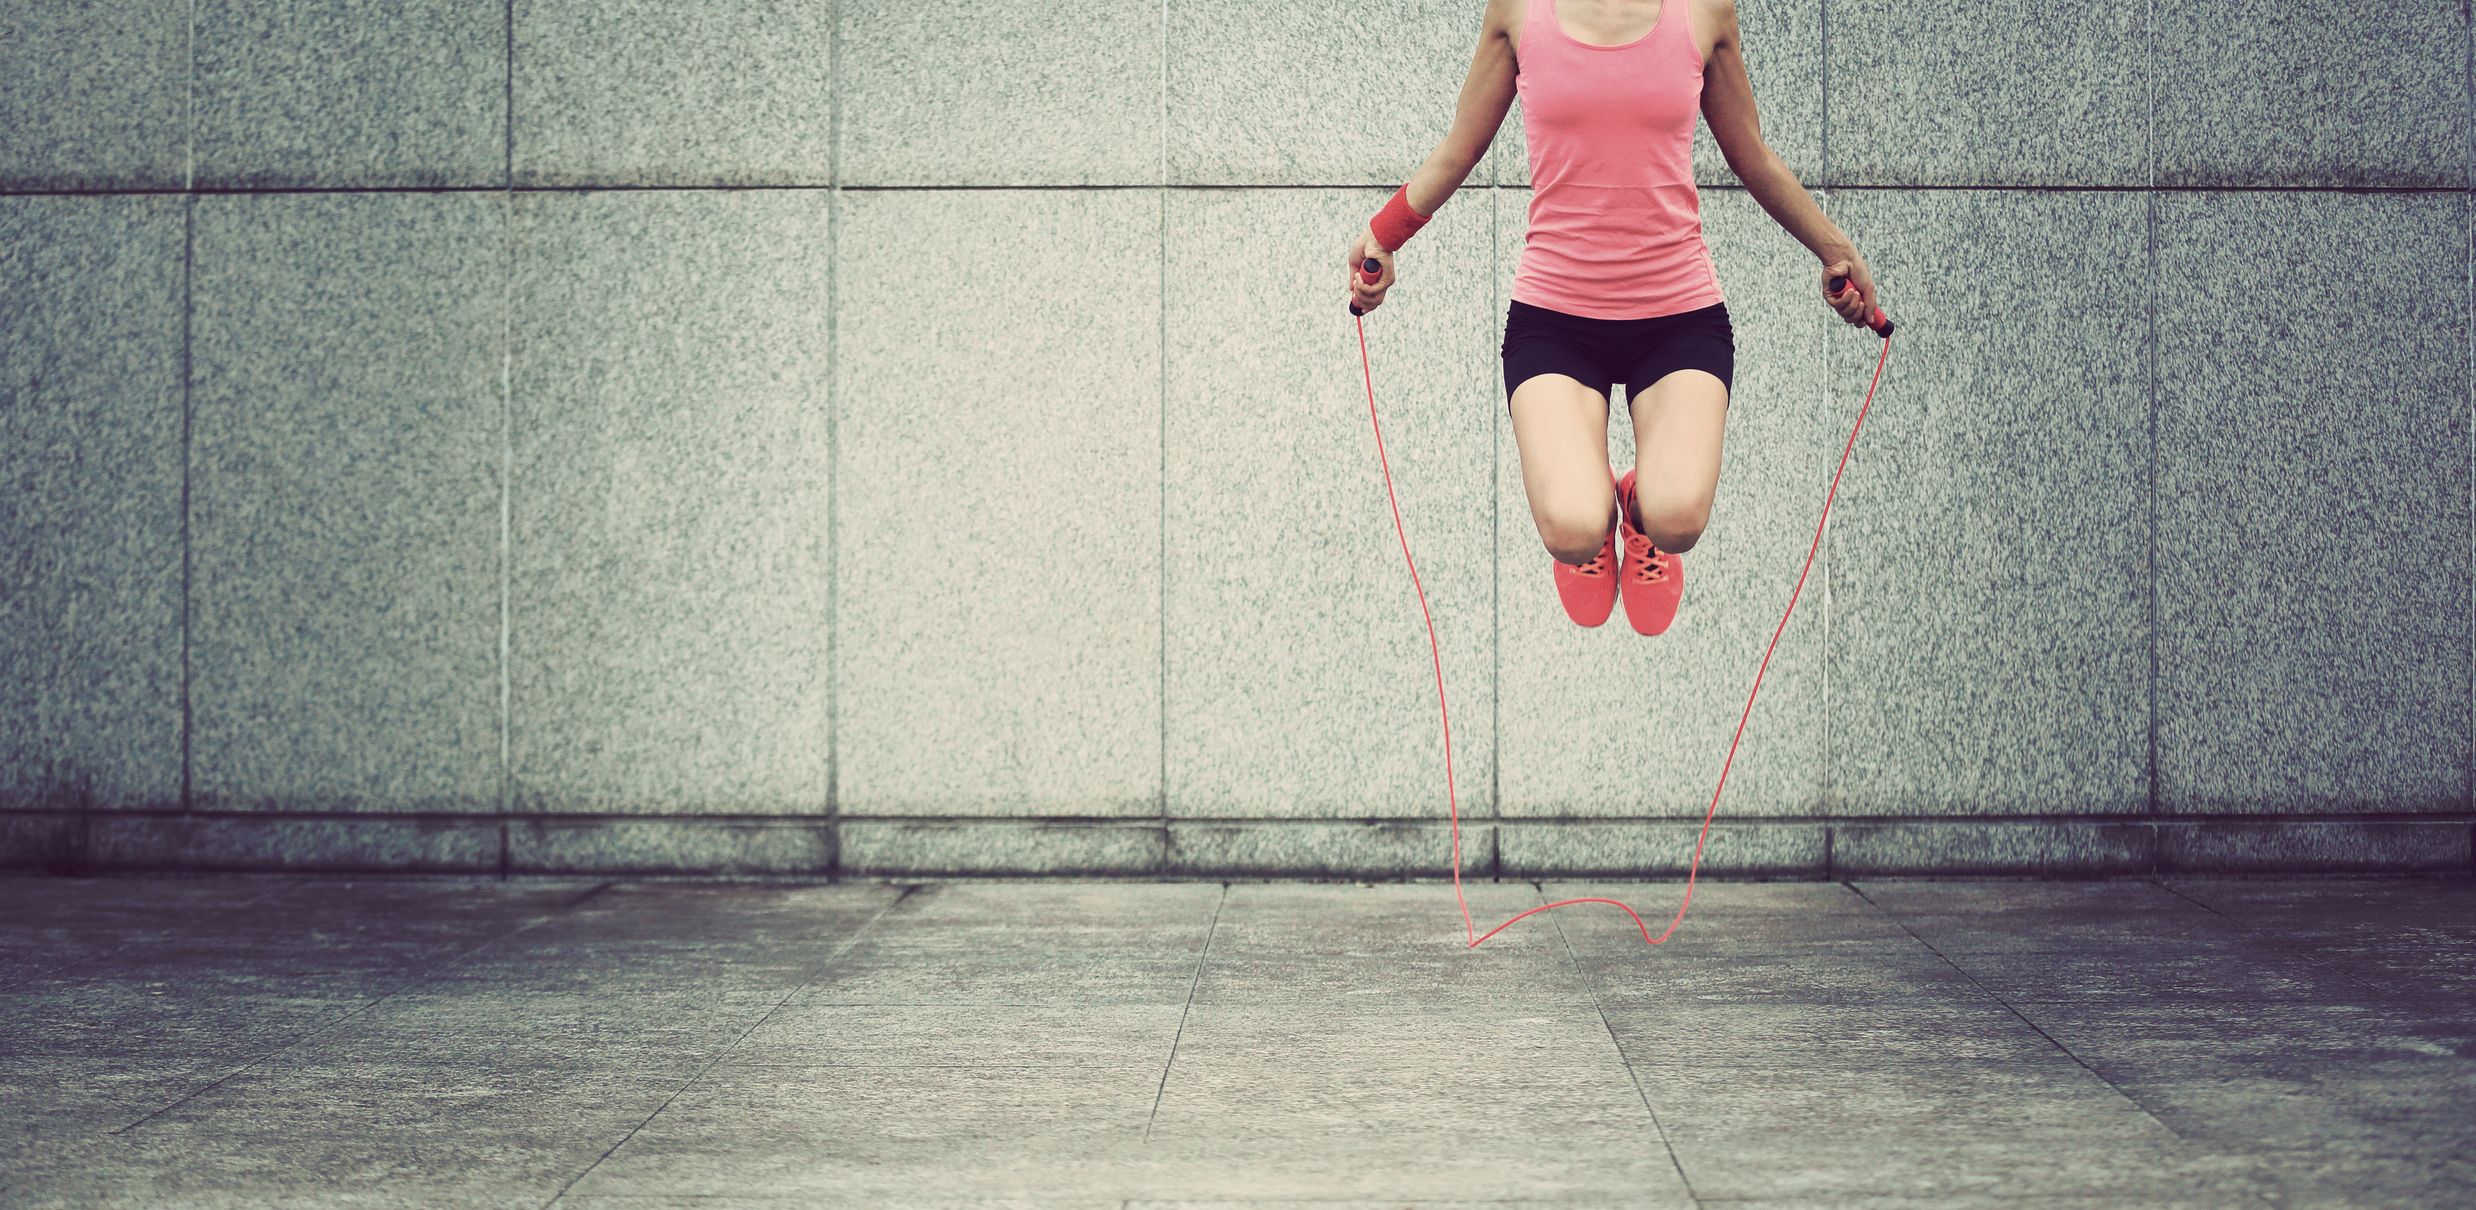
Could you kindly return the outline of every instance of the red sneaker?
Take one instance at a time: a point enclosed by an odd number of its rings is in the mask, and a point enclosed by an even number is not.
[[[1641,635],[1659,635],[1669,627],[1678,609],[1683,586],[1681,554],[1661,551],[1631,522],[1635,511],[1635,471],[1629,469],[1617,483],[1618,530],[1624,549],[1617,579],[1630,625]]]
[[[1579,566],[1552,559],[1554,578],[1559,598],[1570,619],[1583,627],[1596,627],[1604,623],[1612,612],[1618,595],[1618,559],[1616,549],[1617,531],[1612,527],[1597,554]]]

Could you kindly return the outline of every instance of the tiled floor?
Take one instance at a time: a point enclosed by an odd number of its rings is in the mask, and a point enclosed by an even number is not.
[[[1705,884],[1673,942],[1650,950],[1615,909],[1590,904],[1535,917],[1471,952],[1449,887],[1056,883],[819,886],[264,877],[0,880],[0,1205],[676,1207],[788,1206],[1287,1207],[1829,1205],[2476,1205],[2476,879]],[[1678,887],[1472,886],[1481,928],[1548,897],[1609,892],[1664,925]]]

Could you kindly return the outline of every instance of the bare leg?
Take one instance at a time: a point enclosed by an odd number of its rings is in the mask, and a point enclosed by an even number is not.
[[[1721,464],[1729,388],[1716,376],[1695,368],[1667,373],[1629,404],[1636,435],[1636,525],[1661,550],[1680,553],[1693,548],[1704,530],[1712,510]]]
[[[1527,497],[1536,527],[1553,558],[1568,564],[1579,565],[1601,551],[1614,520],[1614,489],[1608,475],[1607,428],[1609,405],[1606,396],[1568,375],[1542,373],[1517,385],[1509,404]]]

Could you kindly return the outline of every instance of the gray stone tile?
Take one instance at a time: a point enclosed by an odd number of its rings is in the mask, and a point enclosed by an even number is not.
[[[2445,1022],[2413,1011],[2356,1004],[2182,999],[2147,1002],[2041,1002],[2022,1005],[2022,1011],[2038,1029],[2102,1076],[2117,1083],[2227,1077],[2298,1078],[2320,1070],[2351,1071],[2364,1064],[2476,1055],[2476,1021]]]
[[[1753,93],[1764,142],[1777,152],[1797,179],[1811,186],[1823,183],[1823,0],[1795,0],[1791,3],[1741,6],[1738,11],[1740,53]],[[1496,184],[1526,186],[1531,182],[1523,108],[1517,96],[1508,111],[1491,152]],[[1696,182],[1705,185],[1735,186],[1739,183],[1704,120],[1696,123],[1692,155]]]
[[[481,1200],[529,1193],[537,1206],[642,1122],[678,1087],[677,1079],[518,1072],[424,1064],[336,1063],[248,1071],[122,1137],[119,1163],[88,1170],[62,1183],[59,1192],[88,1199],[175,1202],[242,1194],[291,1195],[380,1187],[434,1204],[500,1204]]]
[[[1157,195],[1122,191],[866,191],[842,196],[838,318],[836,728],[840,810],[847,815],[1159,816],[1161,812],[1160,405],[1157,239]],[[922,231],[990,231],[997,245],[943,260],[922,252]]]
[[[2144,195],[2106,192],[1854,191],[1835,196],[1833,214],[1869,258],[1898,333],[1840,490],[1831,537],[1830,795],[1833,812],[1847,815],[2133,813],[2149,806],[2148,402]],[[1828,348],[1833,412],[1851,417],[1884,353],[1874,336],[1851,330]]]
[[[1497,358],[1489,358],[1491,413],[1501,432],[1497,445],[1497,602],[1500,793],[1502,816],[1704,816],[1741,717],[1745,728],[1723,786],[1722,817],[1816,815],[1822,796],[1822,589],[1829,560],[1819,553],[1801,591],[1797,576],[1814,540],[1830,476],[1855,408],[1826,415],[1818,376],[1826,324],[1844,327],[1811,297],[1820,292],[1818,265],[1744,193],[1711,190],[1703,198],[1704,233],[1720,275],[1738,345],[1719,488],[1708,530],[1684,559],[1687,589],[1675,624],[1661,637],[1638,636],[1618,612],[1596,630],[1574,626],[1556,600],[1551,565],[1529,508]],[[1528,190],[1499,190],[1493,339],[1499,342],[1525,227]],[[1620,475],[1636,458],[1629,406],[1610,401],[1611,462]],[[1760,668],[1759,700],[1750,718],[1744,708]],[[1780,630],[1794,591],[1795,615]]]
[[[752,874],[828,874],[834,869],[835,841],[833,826],[827,822],[753,822],[670,819],[652,820],[514,820],[508,826],[509,869],[515,873],[667,873],[713,876]]]
[[[1168,873],[1189,876],[1315,878],[1351,877],[1366,878],[1431,877],[1450,873],[1454,840],[1448,827],[1439,824],[1399,822],[1244,821],[1227,823],[1171,822],[1168,831]],[[1494,828],[1478,823],[1460,828],[1460,868],[1466,877],[1491,867],[1495,850]]]
[[[1106,1067],[1134,1065],[1157,1071],[1168,1061],[1173,1041],[1181,1040],[1184,1003],[1020,1005],[997,1011],[981,1006],[839,1004],[801,999],[769,1015],[723,1061],[736,1066]]]
[[[641,0],[525,0],[512,6],[512,172],[516,186],[813,185],[831,181],[835,106],[832,41],[836,7],[783,0],[736,0],[685,7]]]
[[[1993,1006],[1995,1001],[1949,962],[1923,948],[1853,951],[1842,949],[1735,955],[1655,955],[1587,956],[1581,959],[1595,986],[1599,1004],[1608,1012],[1742,1003],[1773,1005],[1942,1009]]]
[[[2286,820],[2253,822],[2221,821],[2161,824],[2158,829],[2160,869],[2184,872],[2300,872],[2407,871],[2464,872],[2470,867],[2470,826],[2457,821],[2320,821]]]
[[[1504,874],[1522,877],[1625,876],[1680,877],[1692,869],[1698,839],[1701,843],[1699,872],[1724,877],[1822,876],[1826,869],[1826,828],[1820,824],[1743,822],[1714,823],[1705,838],[1699,823],[1664,821],[1593,823],[1560,821],[1500,824]]]
[[[1678,1162],[1704,1202],[1748,1202],[1767,1206],[1978,1207],[2032,1205],[2074,1207],[2121,1205],[2213,1207],[2277,1205],[2261,1198],[2271,1186],[2252,1161],[2179,1142],[2154,1124],[2135,1140],[2117,1117],[2095,1127],[2053,1125],[1996,1138],[1954,1138],[1941,1121],[1920,1128],[1911,1139],[1839,1139],[1820,1132],[1773,1132],[1715,1143],[1687,1136],[1675,1139]]]
[[[2115,952],[1964,953],[1951,956],[1983,988],[2008,1003],[2162,1003],[2189,1000],[2250,1003],[2303,1002],[2354,1002],[2369,990],[2362,983],[2323,964],[2263,945],[2219,942],[2162,942]]]
[[[825,969],[799,1000],[803,1005],[872,1006],[902,1005],[942,1007],[987,1006],[993,1013],[1003,1006],[1060,1008],[1077,1005],[1129,1007],[1186,1004],[1195,979],[1196,957],[1179,953],[1097,957],[1074,952],[1028,957],[1018,952],[947,952],[930,955],[904,946],[863,940]]]
[[[1167,177],[1169,184],[1383,185],[1388,195],[1437,147],[1451,127],[1457,99],[1480,41],[1480,9],[1403,0],[1340,7],[1289,0],[1235,5],[1176,0],[1166,5]],[[1484,156],[1464,183],[1485,184],[1494,178]]]
[[[846,819],[838,825],[841,870],[844,874],[871,876],[1036,875],[1058,876],[1158,874],[1166,864],[1166,830],[1158,825],[1110,825],[1003,821],[916,823]]]
[[[1831,184],[2016,185],[2147,185],[2149,176],[2150,12],[2140,5],[2058,7],[2033,0],[1908,0],[1895,4],[1841,6],[1829,19],[1828,180]]]
[[[228,0],[199,0],[194,6],[194,155],[199,186],[254,188],[310,186],[331,188],[496,186],[507,183],[507,0],[415,0],[383,4],[365,0],[319,0],[275,6]]]
[[[782,992],[767,990],[700,989],[673,993],[472,995],[419,991],[397,996],[275,1057],[275,1066],[448,1066],[465,1073],[540,1073],[546,1076],[674,1077],[682,1081],[723,1056],[783,1000]]]
[[[2442,187],[2463,188],[2469,184],[2468,19],[2465,5],[2438,0],[2350,9],[2343,21],[2313,9],[2242,0],[2236,3],[2166,4],[2154,8],[2155,104],[2156,178],[2159,185]]]
[[[2466,1155],[2476,1137],[2476,1065],[2454,1058],[2379,1061],[2287,1077],[2191,1077],[2123,1083],[2123,1091],[2193,1142],[2235,1150],[2263,1152],[2310,1149],[2326,1154],[2375,1153],[2384,1149],[2416,1155]]]
[[[1402,277],[1385,304],[1359,325],[1347,314],[1346,257],[1354,232],[1385,200],[1370,190],[1172,191],[1166,308],[1166,553],[1167,796],[1172,817],[1444,817],[1452,804],[1469,820],[1490,817],[1489,505],[1482,476],[1496,428],[1485,367],[1488,215],[1484,190],[1441,213],[1402,256]],[[1364,329],[1385,456],[1378,460],[1364,375],[1345,373]],[[1438,696],[1439,657],[1453,761],[1449,788]],[[1420,586],[1413,590],[1392,517],[1397,506]]]
[[[86,190],[184,187],[187,172],[190,3],[185,0],[120,0],[72,5],[32,0],[11,0],[0,8],[0,109],[9,119],[0,130],[0,188]],[[0,247],[19,246],[19,236],[0,237]]]
[[[182,792],[182,567],[183,407],[181,367],[184,214],[181,199],[142,197],[20,197],[0,203],[0,374],[0,568],[0,759],[0,809],[98,810],[179,806]]]
[[[762,1189],[771,1196],[873,1200],[1050,1195],[1066,1189],[1085,1195],[1126,1196],[1089,1179],[1115,1146],[1139,1144],[1161,1081],[1158,1067],[820,1067],[807,1069],[724,1067],[682,1090],[665,1109],[573,1186],[574,1194],[660,1196]]]
[[[2468,197],[2281,192],[2157,195],[2157,777],[2161,810],[2218,813],[2465,811],[2469,801],[2470,665]],[[2346,593],[2296,592],[2315,540],[2346,552]],[[2309,316],[2263,290],[2262,265],[2276,265],[2278,279],[2312,284]]]
[[[496,819],[358,819],[225,816],[155,816],[98,817],[91,823],[86,860],[92,868],[132,870],[264,870],[431,873],[496,871],[500,866],[501,828]]]
[[[500,687],[504,196],[468,194],[317,194],[197,199],[192,330],[191,640],[193,803],[200,807],[345,810],[497,811],[502,793]]]
[[[1786,882],[1704,882],[1695,886],[1691,912],[1698,916],[1730,916],[1742,924],[1778,922],[1846,924],[1853,921],[1871,924],[1879,920],[1879,910],[1847,886],[1837,882],[1794,881]],[[1546,881],[1540,884],[1540,893],[1548,900],[1597,895],[1638,896],[1656,901],[1680,900],[1685,885],[1681,879],[1654,883]],[[1610,929],[1632,934],[1630,925],[1613,916],[1605,918]],[[1562,917],[1570,931],[1574,917]]]
[[[2034,1065],[2068,1058],[2065,1053],[2006,1008],[1994,1003],[1864,1004],[1726,1003],[1662,1004],[1609,1010],[1606,1022],[1629,1063],[1639,1068],[1704,1067],[1755,1070],[1999,1061]]]
[[[1163,4],[1158,0],[1091,0],[1033,5],[984,0],[938,9],[873,0],[837,4],[840,24],[841,181],[858,185],[1158,184],[1163,173]]]
[[[1932,874],[1973,875],[1996,874],[2078,875],[2145,873],[2154,867],[2159,841],[2153,825],[2052,820],[2035,822],[1835,823],[1832,827],[1831,869],[1839,875]],[[2026,750],[2040,746],[2026,732],[2018,737]],[[2145,747],[2135,734],[2135,748]],[[2133,705],[2140,704],[2136,686]]]
[[[1177,1035],[1177,1064],[1232,1065],[1275,1054],[1285,1068],[1308,1073],[1409,1070],[1425,1063],[1456,1067],[1465,1080],[1486,1084],[1503,1075],[1534,1069],[1614,1069],[1621,1060],[1612,1043],[1607,1022],[1586,1001],[1578,999],[1559,1012],[1522,1004],[1484,1004],[1451,1013],[1407,1006],[1405,1011],[1381,1011],[1345,1000],[1328,1008],[1304,1004],[1199,1003],[1187,1009]]]
[[[824,814],[828,800],[828,474],[828,196],[817,191],[619,192],[517,194],[510,430],[510,780],[518,812]]]

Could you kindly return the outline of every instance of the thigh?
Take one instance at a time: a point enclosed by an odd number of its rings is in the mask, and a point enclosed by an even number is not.
[[[1722,460],[1724,429],[1728,408],[1728,387],[1712,372],[1683,368],[1658,379],[1639,400],[1628,399],[1636,438],[1639,503],[1646,513],[1676,507],[1698,515],[1707,515],[1714,499]]]
[[[1648,503],[1706,514],[1716,490],[1734,366],[1733,329],[1723,303],[1671,318],[1636,351],[1629,368],[1628,405],[1635,433],[1641,498]]]
[[[1515,388],[1509,405],[1525,490],[1534,520],[1544,530],[1554,519],[1587,517],[1606,513],[1611,495],[1607,451],[1608,400],[1603,393],[1566,374],[1544,373],[1529,377]]]

